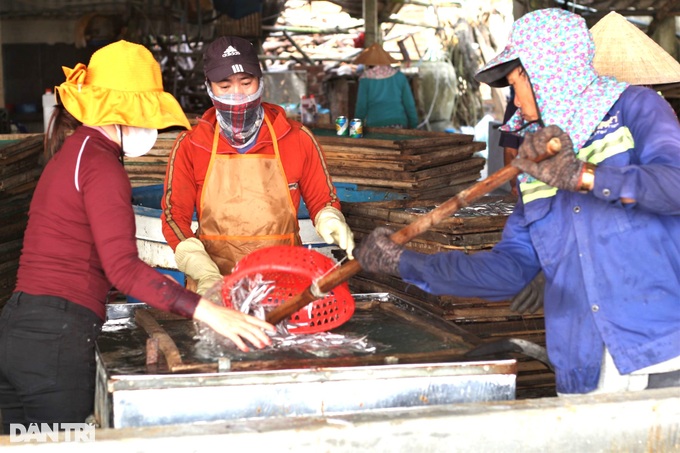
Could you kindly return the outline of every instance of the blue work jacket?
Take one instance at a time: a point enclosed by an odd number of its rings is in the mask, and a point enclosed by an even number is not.
[[[542,196],[520,200],[506,223],[501,241],[491,250],[468,255],[462,252],[447,252],[425,255],[406,250],[399,263],[401,278],[431,293],[483,298],[494,301],[506,300],[514,296],[542,269],[546,278],[544,309],[548,355],[555,367],[557,391],[561,393],[585,393],[597,388],[604,346],[608,348],[620,373],[624,374],[680,356],[680,129],[676,115],[665,100],[651,89],[629,86],[613,106],[600,125],[578,153],[578,158],[597,164],[594,189],[586,194],[553,189]],[[622,203],[621,198],[633,199],[633,203]]]

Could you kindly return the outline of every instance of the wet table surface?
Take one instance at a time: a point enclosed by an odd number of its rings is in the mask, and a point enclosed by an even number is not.
[[[331,332],[348,338],[362,340],[366,347],[331,345],[327,347],[287,346],[242,352],[228,341],[207,342],[200,336],[197,324],[193,321],[170,316],[158,316],[157,322],[173,340],[180,352],[184,363],[213,363],[222,356],[233,362],[256,369],[262,364],[279,362],[278,368],[285,367],[285,363],[315,365],[316,363],[346,365],[370,364],[371,358],[396,357],[399,362],[442,361],[441,357],[452,359],[459,357],[462,361],[464,353],[473,347],[474,338],[469,338],[454,325],[388,294],[355,295],[357,307],[353,316],[349,321]],[[149,308],[141,304],[132,304],[139,307],[119,307],[123,312],[128,308],[131,316],[108,320],[97,342],[98,353],[109,375],[127,375],[148,374],[149,370],[146,364],[146,345],[149,334],[134,323],[134,310]]]

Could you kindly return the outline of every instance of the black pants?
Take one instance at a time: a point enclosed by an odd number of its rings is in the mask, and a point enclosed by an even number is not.
[[[84,307],[61,298],[49,296],[35,296],[20,292],[12,295],[0,315],[0,406],[4,434],[9,434],[9,424],[50,423],[82,423],[93,412],[95,381],[95,341],[101,329],[102,322],[95,313]]]

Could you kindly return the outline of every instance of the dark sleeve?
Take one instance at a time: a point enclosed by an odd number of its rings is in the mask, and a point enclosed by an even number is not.
[[[502,131],[501,130],[499,140],[499,145],[504,148],[511,148],[518,149],[522,141],[522,137],[513,133]],[[507,103],[506,108],[504,113],[503,124],[504,124],[513,116],[517,109],[513,101],[514,97],[515,96],[511,96]]]
[[[501,131],[499,139],[499,145],[504,148],[511,148],[518,149],[522,142],[522,137],[510,132]]]

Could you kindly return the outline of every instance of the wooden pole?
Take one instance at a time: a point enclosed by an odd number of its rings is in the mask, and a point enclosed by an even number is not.
[[[450,216],[460,209],[467,206],[488,193],[498,188],[519,174],[519,169],[509,164],[487,178],[462,191],[422,217],[392,234],[389,238],[396,243],[402,245],[421,234]],[[351,260],[308,287],[301,293],[293,297],[275,308],[266,315],[266,321],[272,324],[276,324],[284,320],[309,303],[320,298],[334,288],[358,273],[362,269],[357,260]],[[553,138],[548,145],[547,153],[540,157],[539,161],[556,154],[562,148],[559,139]]]
[[[365,32],[364,43],[364,48],[367,48],[376,43],[382,44],[382,34],[378,22],[378,0],[363,0],[363,5],[364,27]]]

